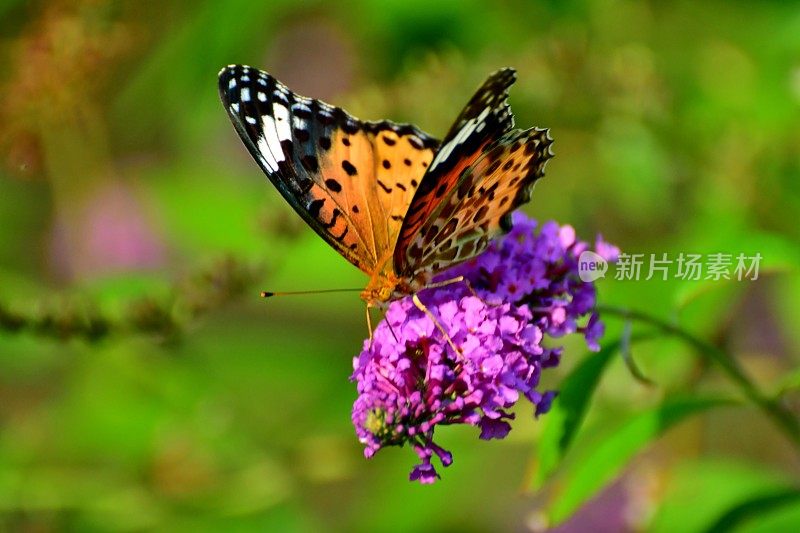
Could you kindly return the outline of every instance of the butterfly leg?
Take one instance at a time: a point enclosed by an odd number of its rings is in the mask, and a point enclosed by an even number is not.
[[[428,284],[423,287],[423,289],[427,289],[438,288],[457,283],[462,282],[466,282],[469,288],[469,283],[464,276],[458,276],[453,278],[434,283]]]
[[[373,331],[371,317],[370,309],[370,305],[368,303],[365,307],[366,311],[366,320],[368,329],[369,339],[369,348],[372,349],[373,337]]]
[[[477,298],[485,305],[489,307],[497,307],[501,305],[500,303],[495,304],[488,302],[477,293],[468,279],[461,276],[467,288],[473,296]]]
[[[484,300],[481,296],[477,294],[469,280],[462,275],[449,279],[427,285],[422,288],[424,289],[437,288],[445,286],[452,284],[459,283],[463,282],[471,294],[473,296],[479,299],[483,303],[488,306],[495,307],[499,304],[492,304]]]
[[[451,337],[429,309],[423,304],[416,293],[412,296],[412,300],[416,307],[419,309],[429,317],[451,347],[458,355],[463,355],[462,351],[455,345]]]

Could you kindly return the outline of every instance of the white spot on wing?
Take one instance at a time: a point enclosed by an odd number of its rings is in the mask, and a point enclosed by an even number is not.
[[[274,158],[269,151],[268,143],[264,137],[260,137],[257,144],[261,155],[261,159],[268,168],[273,172],[277,172],[278,168],[277,163]]]
[[[236,78],[232,78],[229,80],[228,87],[230,89],[232,89],[236,87],[237,83]]]
[[[289,122],[289,112],[287,108],[278,103],[273,103],[273,113],[274,117],[273,122],[273,129],[275,129],[277,133],[277,138],[281,141],[291,139],[291,130]],[[265,115],[265,120],[268,115]],[[280,146],[279,141],[278,146]]]
[[[259,138],[257,144],[267,166],[274,171],[278,171],[278,162],[284,161],[283,151],[277,131],[277,124],[274,118],[269,115],[262,115],[263,136]]]
[[[249,88],[245,87],[241,89],[241,98],[240,96],[241,101],[245,102],[249,102],[250,100],[250,92]]]
[[[257,97],[259,101],[264,102],[266,101],[266,94],[263,92],[260,91],[257,93]]]

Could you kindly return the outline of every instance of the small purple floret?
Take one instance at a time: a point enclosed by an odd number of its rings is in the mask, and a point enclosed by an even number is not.
[[[455,351],[428,317],[407,297],[392,303],[374,333],[372,345],[366,340],[361,354],[355,358],[352,379],[356,381],[359,395],[353,406],[352,419],[367,458],[385,446],[410,444],[421,461],[412,471],[408,479],[426,484],[440,478],[432,462],[434,454],[445,468],[452,463],[452,455],[433,441],[436,425],[465,424],[479,427],[481,439],[503,438],[509,433],[514,415],[510,410],[522,396],[533,404],[536,417],[548,411],[557,392],[537,389],[542,369],[558,365],[563,349],[552,340],[573,332],[583,335],[590,350],[597,351],[604,329],[595,309],[596,291],[594,284],[581,281],[578,275],[578,256],[590,246],[576,239],[574,228],[547,222],[536,232],[537,222],[515,212],[512,232],[495,241],[478,257],[439,274],[434,281],[448,280],[463,274],[477,293],[475,297],[464,282],[421,291],[419,297],[447,332],[461,353]],[[607,261],[615,261],[620,250],[598,237],[594,250]]]

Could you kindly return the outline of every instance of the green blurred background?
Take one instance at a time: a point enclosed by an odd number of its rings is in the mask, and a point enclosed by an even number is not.
[[[179,530],[540,531],[558,521],[558,531],[701,531],[744,503],[774,496],[778,504],[756,506],[757,517],[737,522],[742,530],[779,531],[800,525],[798,452],[757,410],[746,405],[715,409],[675,426],[608,476],[583,472],[603,489],[583,491],[575,514],[553,515],[575,470],[598,448],[623,458],[610,443],[623,423],[671,398],[738,392],[714,366],[678,341],[661,337],[634,344],[635,362],[655,386],[640,384],[617,356],[605,372],[574,446],[548,483],[536,483],[539,442],[548,417],[533,421],[529,405],[518,405],[516,427],[505,441],[479,442],[474,427],[442,428],[440,440],[456,459],[437,485],[423,488],[406,480],[414,458],[409,449],[389,449],[366,461],[349,420],[356,387],[347,379],[366,333],[362,305],[355,295],[320,295],[261,302],[257,291],[363,286],[365,278],[304,226],[262,175],[235,134],[217,97],[216,74],[227,63],[246,63],[268,70],[297,92],[344,106],[359,117],[412,122],[440,137],[485,75],[504,65],[519,70],[510,98],[519,126],[550,126],[557,153],[526,211],[532,216],[572,224],[586,240],[599,232],[629,253],[762,253],[760,279],[746,282],[599,281],[601,302],[651,313],[729,351],[767,394],[777,394],[795,416],[800,408],[799,263],[800,159],[800,4],[789,2],[477,1],[365,0],[348,2],[0,1],[0,453],[0,529],[29,531],[82,530]],[[587,355],[583,343],[568,339],[563,365],[545,378],[555,388]],[[606,342],[619,338],[623,323],[609,315]]]

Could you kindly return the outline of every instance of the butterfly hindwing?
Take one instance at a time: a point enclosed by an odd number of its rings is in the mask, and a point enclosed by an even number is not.
[[[219,73],[219,87],[221,98],[238,133],[259,165],[283,196],[310,226],[344,257],[367,273],[373,273],[386,253],[391,253],[408,206],[433,156],[438,141],[413,126],[397,124],[388,121],[374,122],[359,121],[343,110],[320,101],[295,94],[269,74],[247,66],[228,66]]]

